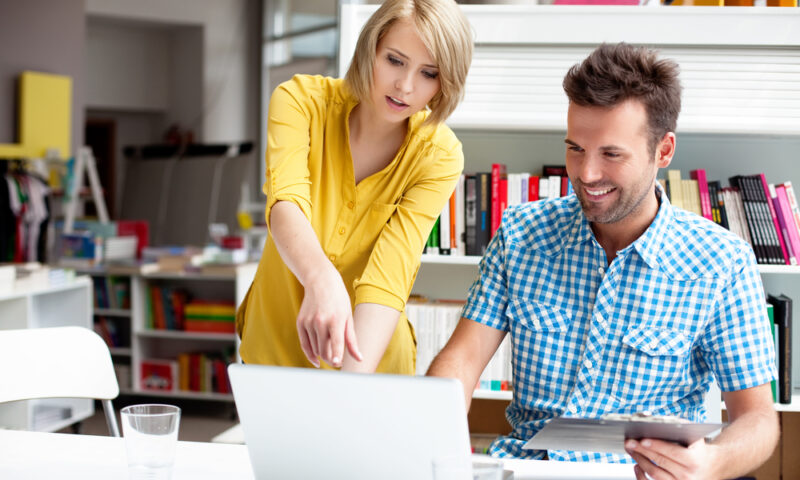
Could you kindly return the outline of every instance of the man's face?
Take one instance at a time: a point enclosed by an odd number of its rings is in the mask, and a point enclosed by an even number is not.
[[[570,103],[568,110],[568,121],[566,142],[566,165],[568,174],[584,213],[589,221],[600,224],[625,224],[638,225],[653,220],[644,218],[657,209],[657,201],[653,192],[655,179],[658,167],[667,165],[655,159],[662,157],[661,145],[651,155],[648,148],[647,119],[645,107],[637,100],[629,100],[613,107],[585,107]]]

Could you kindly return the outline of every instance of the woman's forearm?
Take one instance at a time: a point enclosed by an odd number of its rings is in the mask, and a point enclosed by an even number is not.
[[[354,321],[355,331],[363,358],[360,362],[353,358],[349,352],[346,353],[342,365],[342,370],[349,371],[370,373],[374,372],[382,358],[396,328],[400,312],[390,307],[372,303],[364,303],[356,306],[354,313]]]

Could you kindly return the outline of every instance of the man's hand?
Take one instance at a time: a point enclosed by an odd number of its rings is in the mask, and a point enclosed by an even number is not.
[[[338,271],[331,265],[326,265],[316,273],[305,289],[304,296],[297,318],[297,329],[302,350],[313,365],[319,367],[319,357],[332,366],[341,367],[345,344],[353,357],[360,361],[362,357],[357,344],[349,295]]]
[[[634,468],[637,480],[701,480],[711,480],[721,478],[715,470],[718,447],[706,443],[703,438],[686,447],[670,442],[654,439],[643,439],[639,441],[630,439],[625,442],[625,449],[633,458],[637,464]]]

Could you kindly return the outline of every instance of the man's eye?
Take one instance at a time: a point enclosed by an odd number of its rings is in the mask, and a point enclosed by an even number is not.
[[[611,152],[606,152],[605,155],[609,158],[616,158],[620,157],[620,155],[619,153]]]
[[[568,146],[567,149],[574,152],[580,152],[583,150],[579,147],[575,146]]]

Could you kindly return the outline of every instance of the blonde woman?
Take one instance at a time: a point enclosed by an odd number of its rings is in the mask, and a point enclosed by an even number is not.
[[[403,311],[416,275],[424,244],[437,217],[453,191],[464,165],[461,144],[444,122],[460,101],[472,55],[472,35],[467,21],[453,0],[387,0],[369,19],[359,37],[352,62],[344,80],[315,76],[297,76],[277,88],[271,96],[268,121],[267,172],[264,191],[267,196],[266,218],[270,231],[254,281],[237,314],[237,329],[241,338],[240,354],[245,363],[292,366],[341,367],[346,370],[414,374],[417,348],[413,330]]]

